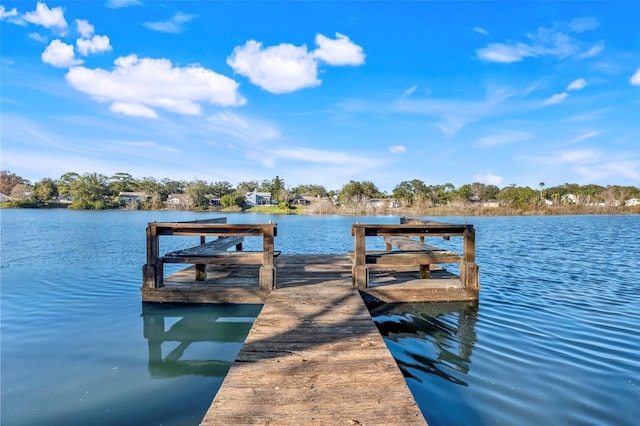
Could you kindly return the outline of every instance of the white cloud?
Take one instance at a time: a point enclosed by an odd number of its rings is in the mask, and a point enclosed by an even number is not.
[[[589,163],[598,161],[602,156],[602,152],[595,150],[583,149],[585,150],[579,150],[565,151],[556,153],[554,162],[561,163]]]
[[[389,148],[389,151],[394,154],[401,154],[406,152],[406,147],[401,145],[394,145]]]
[[[250,39],[244,46],[235,47],[234,51],[227,59],[227,63],[238,73],[249,78],[252,83],[272,93],[280,94],[290,92],[304,88],[318,86],[321,82],[317,77],[317,64],[313,57],[308,51],[306,46],[296,46],[289,44],[282,44],[262,49],[262,43]]]
[[[13,18],[18,16],[18,13],[16,8],[10,9],[12,10],[7,11],[3,5],[0,5],[0,20],[5,19]]]
[[[36,10],[32,12],[28,12],[24,14],[24,20],[30,23],[43,26],[47,28],[57,28],[64,31],[68,26],[64,16],[63,9],[60,7],[56,7],[50,10],[45,3],[38,2],[36,6]]]
[[[599,131],[588,131],[586,132],[581,134],[577,136],[571,140],[571,143],[576,143],[589,139],[599,136],[603,132]]]
[[[120,113],[125,115],[141,117],[150,118],[154,119],[158,117],[157,113],[152,109],[140,104],[119,102],[115,102],[110,106],[109,110],[116,113]]]
[[[279,94],[292,92],[304,88],[319,86],[322,82],[317,78],[318,70],[318,61],[323,61],[330,65],[361,65],[364,61],[364,54],[361,47],[352,43],[348,37],[336,32],[336,39],[330,39],[320,34],[315,37],[319,48],[310,53],[306,45],[298,46],[284,43],[274,46],[263,48],[262,43],[254,40],[249,40],[242,46],[237,46],[227,60],[227,64],[233,68],[235,72],[249,78],[252,83],[271,93]]]
[[[188,14],[181,12],[177,12],[173,17],[166,21],[152,22],[144,23],[143,25],[148,28],[152,30],[176,34],[181,33],[184,29],[184,24],[189,22],[197,17],[197,15]]]
[[[587,84],[586,80],[581,78],[581,79],[574,80],[574,81],[570,83],[566,89],[568,91],[576,90],[580,90],[586,86]]]
[[[504,130],[500,130],[493,134],[480,138],[478,142],[479,145],[488,147],[491,146],[499,145],[527,140],[534,138],[532,134],[528,132],[513,130],[506,129]]]
[[[522,43],[512,45],[508,45],[499,43],[493,43],[484,48],[478,49],[476,52],[478,57],[483,60],[492,62],[509,63],[521,61],[526,57],[535,56],[535,54],[531,51],[530,47]]]
[[[272,125],[256,119],[249,119],[228,111],[218,113],[208,118],[206,131],[212,133],[222,133],[232,136],[234,141],[244,141],[249,143],[275,139],[281,135],[280,131]]]
[[[28,35],[28,37],[32,39],[42,43],[46,43],[48,39],[44,36],[38,33],[34,32]]]
[[[86,39],[91,38],[91,37],[94,33],[95,29],[93,25],[91,25],[88,21],[79,19],[76,19],[76,23],[77,29],[79,33],[82,37]]]
[[[402,98],[392,105],[394,111],[417,114],[435,117],[441,120],[435,124],[445,135],[452,136],[469,123],[476,122],[486,117],[498,114],[504,109],[503,103],[515,94],[510,90],[497,87],[489,87],[486,99],[478,101],[469,101],[442,99],[414,99]],[[352,104],[352,106],[362,108],[360,105]]]
[[[94,99],[100,102],[112,102],[112,111],[130,115],[150,117],[153,115],[147,109],[161,108],[167,111],[190,115],[198,115],[202,113],[201,102],[224,106],[234,106],[243,105],[246,101],[238,92],[239,84],[231,79],[199,66],[174,67],[168,59],[137,58],[136,54],[118,58],[112,71],[82,67],[72,67],[66,75],[66,79],[75,89],[88,94]]]
[[[295,149],[277,149],[272,152],[280,158],[282,158],[310,163],[323,164],[329,164],[352,167],[352,168],[369,167],[374,167],[384,162],[382,160],[363,157],[359,155],[355,156],[347,153],[336,151],[328,151],[306,148],[297,148]]]
[[[336,39],[331,39],[321,34],[317,34],[315,42],[319,47],[313,51],[313,56],[331,65],[339,66],[346,65],[358,66],[364,63],[365,56],[362,47],[355,44],[346,36],[336,32]]]
[[[569,30],[576,33],[580,33],[598,28],[600,25],[598,21],[594,18],[578,18],[568,23],[568,28]]]
[[[474,176],[474,180],[478,182],[487,184],[492,185],[499,185],[505,180],[500,176],[494,175],[490,173],[489,174],[483,175],[476,175]]]
[[[415,84],[404,91],[403,96],[405,97],[409,96],[414,93],[418,86],[419,85]]]
[[[95,35],[90,39],[76,39],[76,46],[79,53],[86,56],[90,53],[98,53],[112,50],[108,36],[101,36]]]
[[[528,41],[524,42],[511,40],[504,43],[492,43],[485,47],[476,50],[477,57],[485,61],[507,63],[518,62],[528,57],[555,56],[561,59],[572,56],[583,58],[595,56],[603,50],[604,44],[600,42],[593,46],[587,48],[587,44],[576,39],[572,35],[595,29],[599,24],[594,18],[581,18],[564,25],[560,24],[550,28],[540,27],[534,32],[525,35]]]
[[[640,68],[638,68],[638,70],[634,73],[630,79],[630,83],[633,85],[640,86]]]
[[[546,105],[558,104],[559,103],[569,96],[569,94],[565,92],[559,94],[555,94],[545,100],[544,103]]]
[[[47,47],[41,56],[43,62],[51,65],[55,67],[67,68],[81,64],[83,61],[75,58],[73,47],[59,40],[53,40]]]
[[[138,0],[108,0],[106,5],[110,8],[120,8],[133,6],[142,5],[142,2]]]
[[[587,50],[583,52],[576,55],[577,58],[582,59],[594,57],[604,50],[605,45],[604,42],[600,41]]]
[[[489,33],[486,29],[479,27],[475,27],[471,29],[480,34],[485,35],[489,35]]]

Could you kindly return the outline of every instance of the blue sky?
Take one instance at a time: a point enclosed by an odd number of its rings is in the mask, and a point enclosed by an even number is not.
[[[335,190],[351,180],[370,181],[389,193],[400,181],[419,179],[429,184],[482,182],[503,187],[513,184],[535,188],[543,181],[547,187],[567,183],[640,186],[640,2],[585,1],[497,2],[325,2],[248,2],[111,0],[105,1],[0,1],[1,73],[1,168],[35,181],[69,172],[128,173],[136,177],[238,182],[282,177],[288,187],[316,183]]]

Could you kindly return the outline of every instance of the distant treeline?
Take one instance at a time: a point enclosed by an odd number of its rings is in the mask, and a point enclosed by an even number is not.
[[[230,210],[247,209],[246,194],[253,191],[269,193],[273,204],[282,210],[291,211],[299,204],[307,205],[304,210],[309,213],[328,214],[362,214],[395,212],[440,214],[505,214],[593,212],[638,211],[637,201],[640,197],[640,187],[613,185],[582,185],[571,183],[550,187],[541,181],[537,189],[512,185],[501,187],[476,182],[456,187],[450,183],[430,185],[419,179],[400,182],[390,194],[381,191],[370,181],[350,181],[337,190],[328,190],[320,184],[311,184],[288,187],[283,179],[277,176],[270,180],[241,182],[234,186],[226,181],[209,182],[202,180],[184,181],[146,177],[139,179],[123,172],[108,176],[97,173],[65,173],[57,179],[45,178],[37,182],[31,182],[9,171],[1,170],[0,175],[0,187],[5,207],[49,207],[64,204],[75,209],[133,208],[119,196],[123,193],[144,193],[144,198],[132,207],[141,209],[162,209],[167,207],[167,200],[171,194],[183,194],[189,201],[189,208],[195,210],[225,209]],[[214,207],[212,199],[217,200]]]

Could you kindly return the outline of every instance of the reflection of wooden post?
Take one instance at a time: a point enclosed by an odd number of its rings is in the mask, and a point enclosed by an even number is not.
[[[259,271],[259,284],[261,289],[271,290],[276,288],[276,272],[274,264],[274,240],[275,234],[274,229],[274,225],[270,224],[262,227],[263,237],[263,261]]]
[[[463,232],[463,255],[460,264],[460,280],[467,289],[475,290],[479,289],[479,269],[475,262],[475,230],[473,226],[468,224]]]
[[[196,264],[195,267],[196,281],[205,281],[207,276],[206,269],[206,264]],[[200,238],[200,245],[204,244],[206,241],[205,235],[201,235]]]
[[[352,232],[355,238],[355,263],[352,269],[352,284],[354,288],[369,288],[369,278],[368,269],[366,266],[365,229],[357,226],[352,226]]]
[[[162,363],[162,351],[161,346],[164,340],[165,328],[164,316],[145,316],[143,313],[143,335],[148,341],[149,366],[150,372],[153,368],[153,366]]]
[[[147,254],[147,261],[143,268],[143,287],[151,288],[162,287],[162,277],[163,271],[161,265],[161,263],[159,268],[159,243],[155,224],[149,224],[146,230]]]

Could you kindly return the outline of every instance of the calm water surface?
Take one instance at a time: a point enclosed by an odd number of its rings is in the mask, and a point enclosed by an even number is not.
[[[481,268],[481,298],[479,304],[380,305],[371,312],[430,425],[536,425],[541,424],[636,425],[640,416],[640,285],[638,274],[640,263],[640,216],[563,216],[557,217],[445,218],[437,220],[474,223],[477,231],[477,260]],[[191,220],[204,215],[175,212],[1,210],[0,215],[1,343],[1,424],[6,425],[79,425],[83,424],[196,425],[201,420],[260,309],[260,305],[198,306],[193,307],[142,305],[140,299],[141,266],[145,261],[145,225],[151,221]],[[277,249],[287,253],[343,253],[352,249],[351,223],[398,223],[398,217],[310,217],[255,215],[228,215],[229,223],[278,222]],[[260,242],[247,239],[247,250]],[[303,245],[298,237],[306,235]]]

